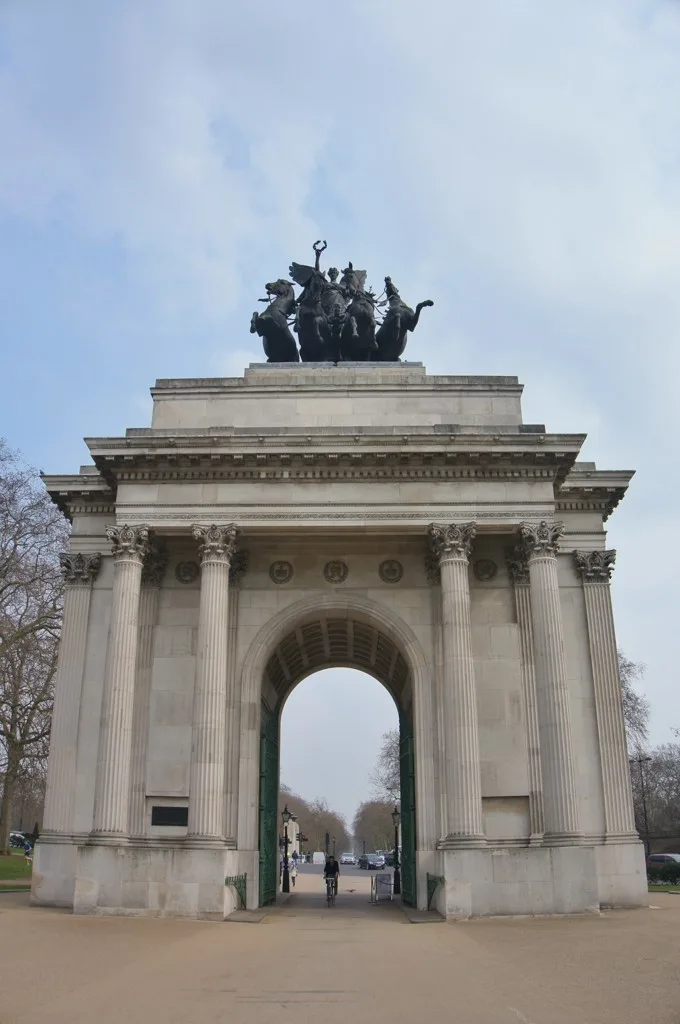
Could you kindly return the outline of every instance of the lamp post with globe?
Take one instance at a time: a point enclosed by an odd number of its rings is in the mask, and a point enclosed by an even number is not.
[[[289,844],[288,829],[288,824],[291,818],[291,814],[286,805],[281,815],[283,824],[284,834],[283,847],[284,845],[284,859],[282,883],[282,893],[290,893],[290,880],[289,869],[288,848]]]
[[[394,865],[393,892],[396,896],[401,894],[401,883],[399,859],[399,829],[401,817],[397,805],[391,815],[394,826]]]

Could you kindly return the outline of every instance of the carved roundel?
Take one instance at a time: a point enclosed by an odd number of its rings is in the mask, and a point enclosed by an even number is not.
[[[323,570],[324,576],[328,582],[335,584],[343,583],[347,578],[348,574],[348,567],[345,562],[338,560],[334,560],[326,563]]]
[[[292,579],[294,570],[290,562],[284,561],[275,561],[270,565],[269,573],[271,580],[276,584],[283,584],[288,582]]]
[[[192,583],[198,578],[200,571],[198,563],[194,561],[182,561],[177,564],[175,571],[175,575],[178,581],[184,584],[188,584]]]
[[[495,577],[498,571],[497,563],[490,559],[480,559],[475,562],[473,568],[474,573],[477,579],[481,581],[490,581]]]
[[[383,582],[390,583],[397,583],[402,579],[403,573],[403,566],[398,560],[392,559],[381,562],[378,570],[380,578]]]

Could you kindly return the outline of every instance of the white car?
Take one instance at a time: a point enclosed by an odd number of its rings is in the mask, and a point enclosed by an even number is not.
[[[352,853],[343,853],[340,858],[340,865],[356,865],[356,860],[355,855]]]

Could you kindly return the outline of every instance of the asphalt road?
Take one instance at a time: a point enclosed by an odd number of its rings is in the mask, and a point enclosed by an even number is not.
[[[359,869],[358,867],[349,865],[339,865],[339,868],[341,877],[350,877],[352,876],[365,877],[378,873],[376,870],[370,871],[366,869]],[[316,874],[323,875],[323,865],[303,864],[298,864],[298,874],[312,875]],[[387,872],[392,872],[392,868],[387,867],[379,869],[380,873]]]

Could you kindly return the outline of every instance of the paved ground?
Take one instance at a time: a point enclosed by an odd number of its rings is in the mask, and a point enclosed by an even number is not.
[[[660,894],[650,897],[655,909],[562,919],[491,920],[461,924],[409,924],[397,905],[369,905],[367,875],[343,877],[337,907],[326,909],[322,878],[305,871],[288,903],[275,909],[259,924],[181,922],[172,920],[82,919],[60,911],[28,908],[25,894],[0,893],[0,1024],[154,1024],[223,1023],[236,1024],[418,1024],[435,1015],[446,1024],[676,1024],[680,1021],[680,895]]]

